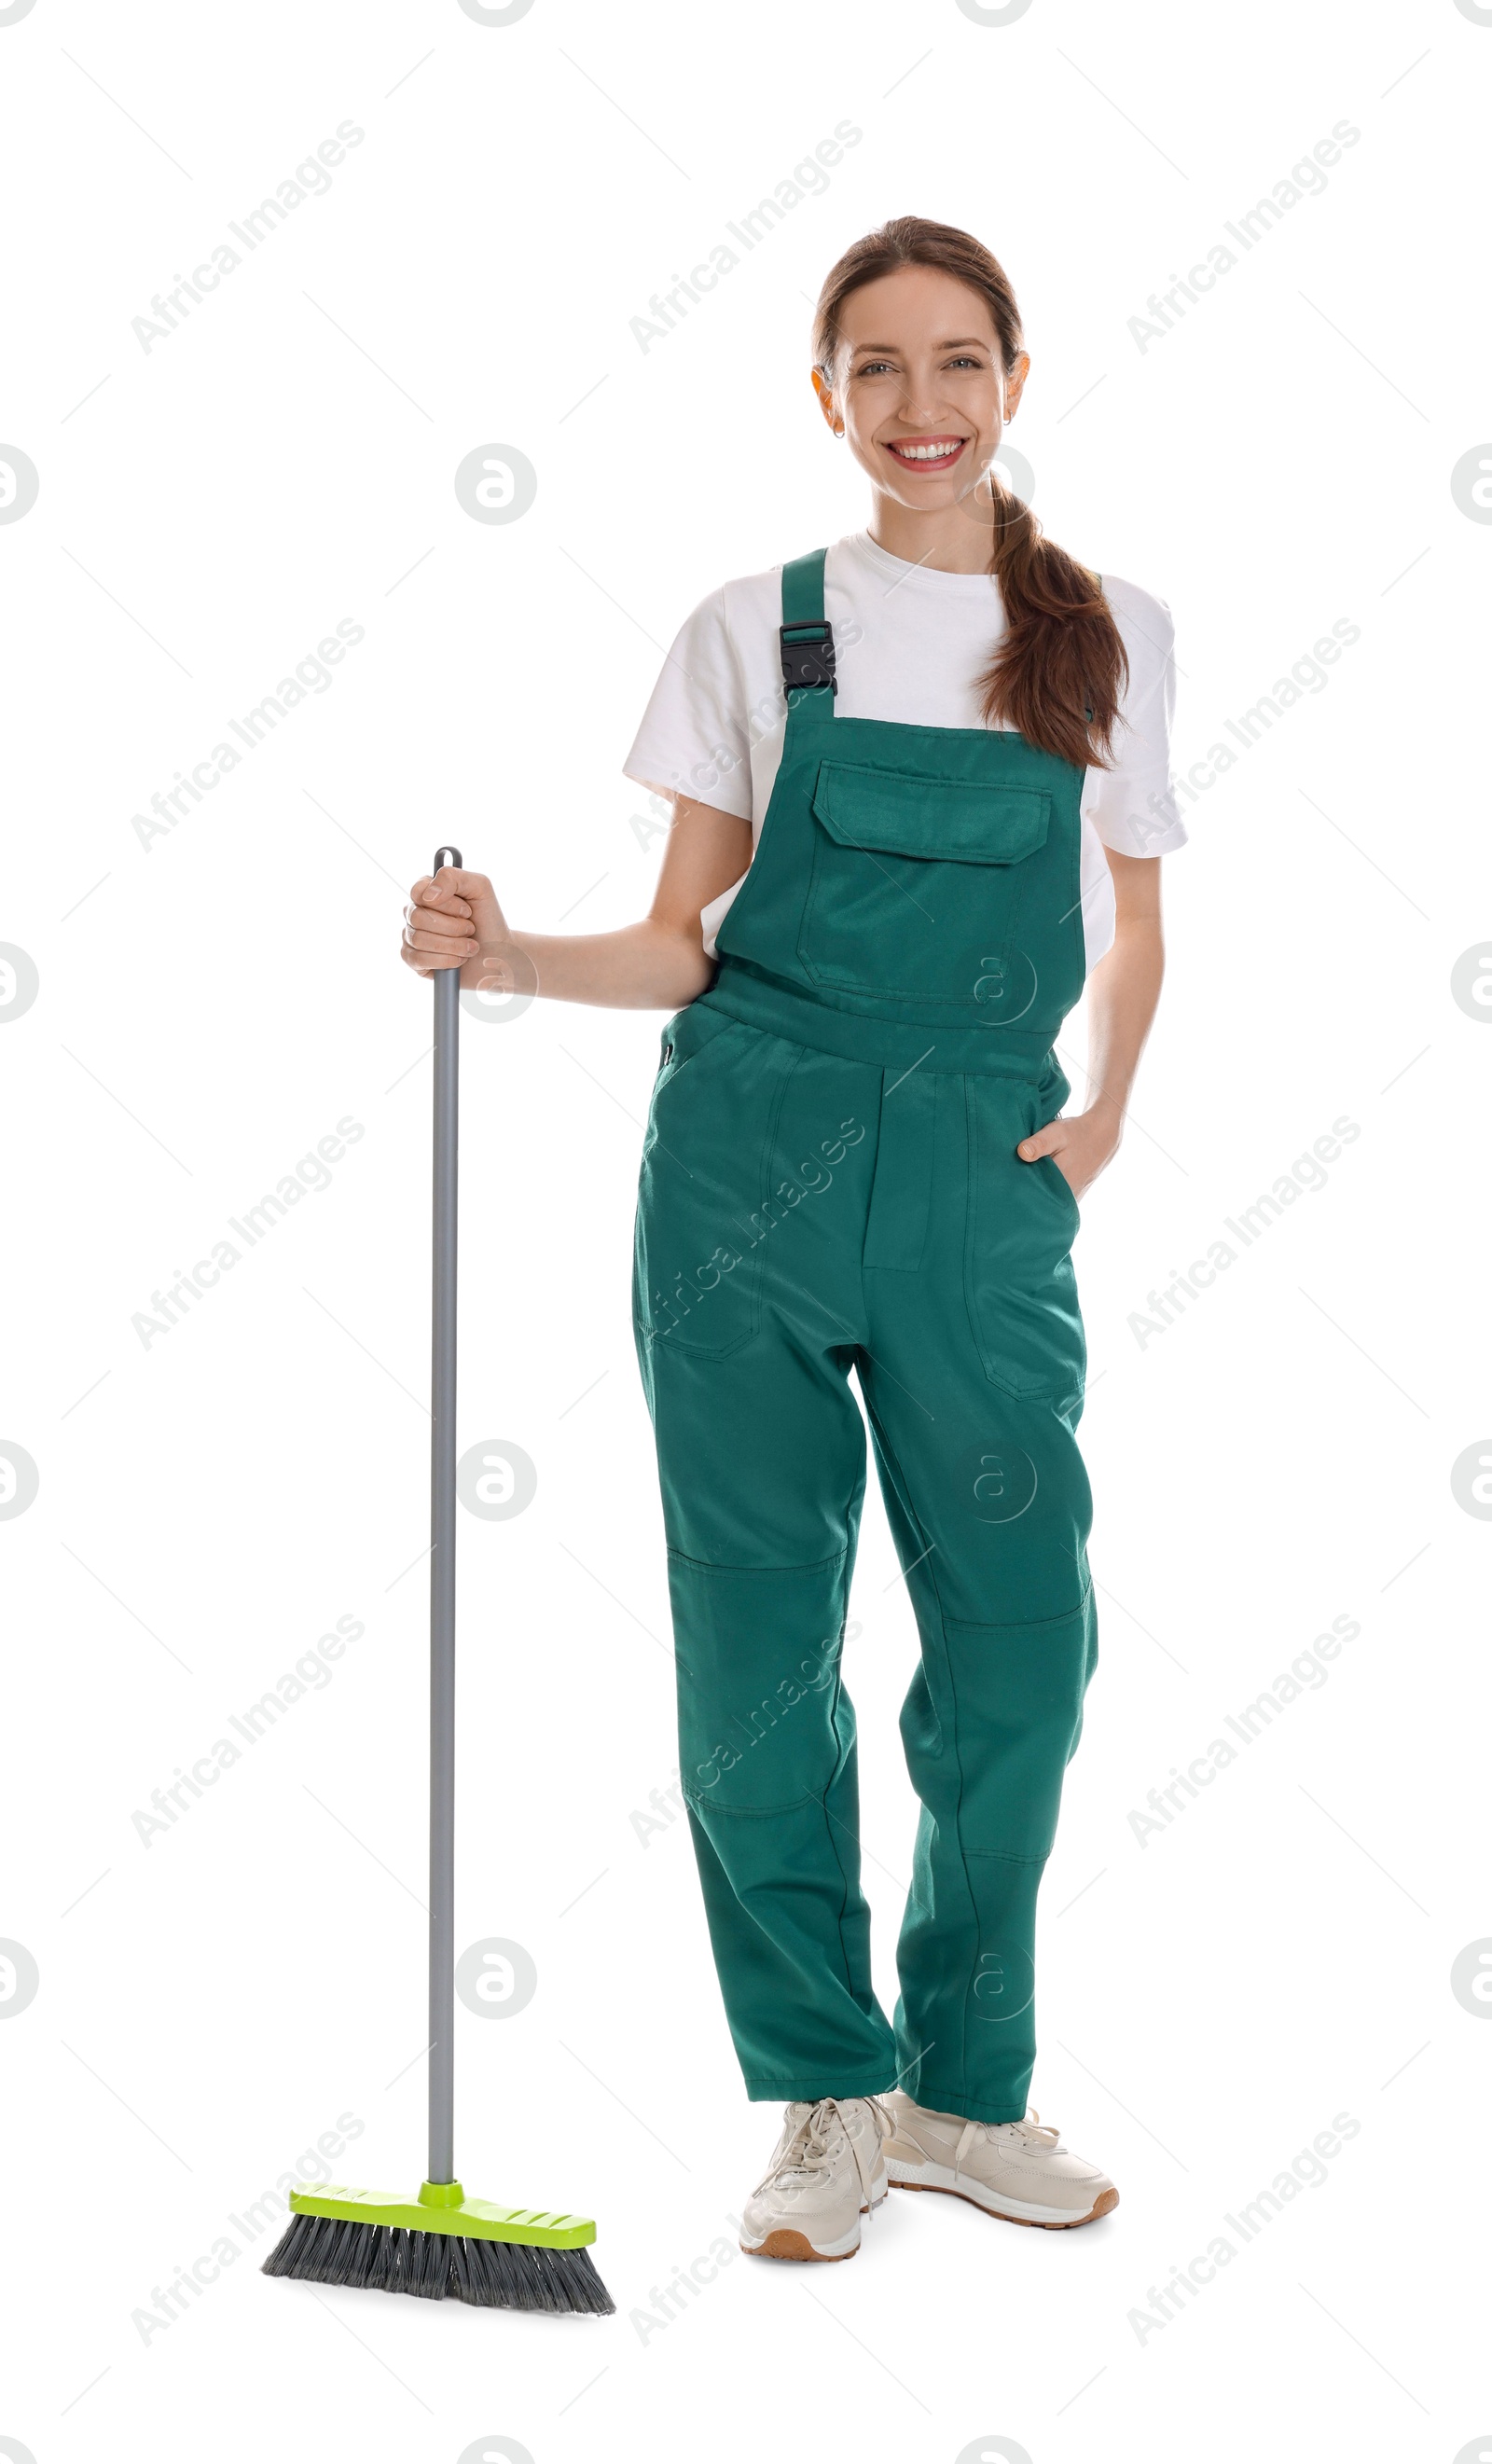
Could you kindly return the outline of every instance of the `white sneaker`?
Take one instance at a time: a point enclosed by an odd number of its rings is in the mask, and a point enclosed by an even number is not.
[[[1118,2189],[1101,2170],[1064,2148],[1057,2129],[1041,2125],[1034,2110],[1024,2122],[992,2125],[921,2108],[904,2093],[892,2092],[886,2101],[892,2119],[892,2136],[884,2150],[888,2175],[894,2187],[949,2191],[1007,2221],[1057,2229],[1084,2224],[1110,2212],[1119,2203]]]
[[[861,2245],[861,2216],[884,2202],[889,2185],[882,2146],[892,2126],[885,2106],[878,2098],[827,2099],[792,2103],[785,2108],[784,2126],[766,2175],[747,2202],[741,2221],[742,2252],[780,2259],[831,2261],[852,2256]]]

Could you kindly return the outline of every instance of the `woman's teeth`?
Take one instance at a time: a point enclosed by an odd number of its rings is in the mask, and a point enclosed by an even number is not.
[[[960,451],[963,439],[932,445],[893,444],[889,448],[899,458],[927,462],[934,462],[951,458]]]

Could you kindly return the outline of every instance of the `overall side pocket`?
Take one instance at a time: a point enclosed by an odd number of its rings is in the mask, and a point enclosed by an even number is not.
[[[1059,1168],[1050,1157],[1024,1164],[1014,1151],[1032,1125],[1023,1115],[1026,1094],[1017,1082],[972,1076],[965,1081],[968,1185],[965,1252],[965,1291],[971,1324],[987,1377],[1006,1394],[1022,1400],[1066,1402],[1082,1397],[1086,1371],[1086,1345],[1070,1250],[1080,1221],[1078,1202]]]
[[[759,1317],[761,1260],[749,1229],[752,1209],[759,1203],[761,1158],[785,1086],[782,1057],[792,1049],[717,1013],[706,1012],[701,1022],[691,1008],[665,1030],[666,1056],[653,1092],[640,1175],[634,1254],[634,1315],[640,1341],[648,1348],[724,1359],[756,1333]]]

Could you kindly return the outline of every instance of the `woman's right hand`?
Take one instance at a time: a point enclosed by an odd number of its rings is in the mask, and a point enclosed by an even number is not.
[[[484,981],[511,979],[516,955],[512,937],[489,877],[471,869],[444,867],[436,876],[422,876],[411,888],[401,946],[401,957],[423,978],[459,966],[463,989],[477,989]]]

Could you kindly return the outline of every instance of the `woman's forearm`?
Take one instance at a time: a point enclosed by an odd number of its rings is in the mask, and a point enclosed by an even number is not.
[[[485,980],[507,983],[510,967],[515,990],[536,991],[547,999],[609,1007],[672,1010],[691,1002],[713,979],[715,962],[704,953],[697,922],[690,933],[648,918],[609,933],[586,935],[549,935],[517,931],[494,950],[487,948],[463,970],[463,985],[474,989]]]
[[[1087,986],[1088,1078],[1085,1110],[1108,1113],[1116,1138],[1120,1131],[1141,1055],[1155,1015],[1164,974],[1164,944],[1158,916],[1119,923],[1113,945],[1090,974]]]

